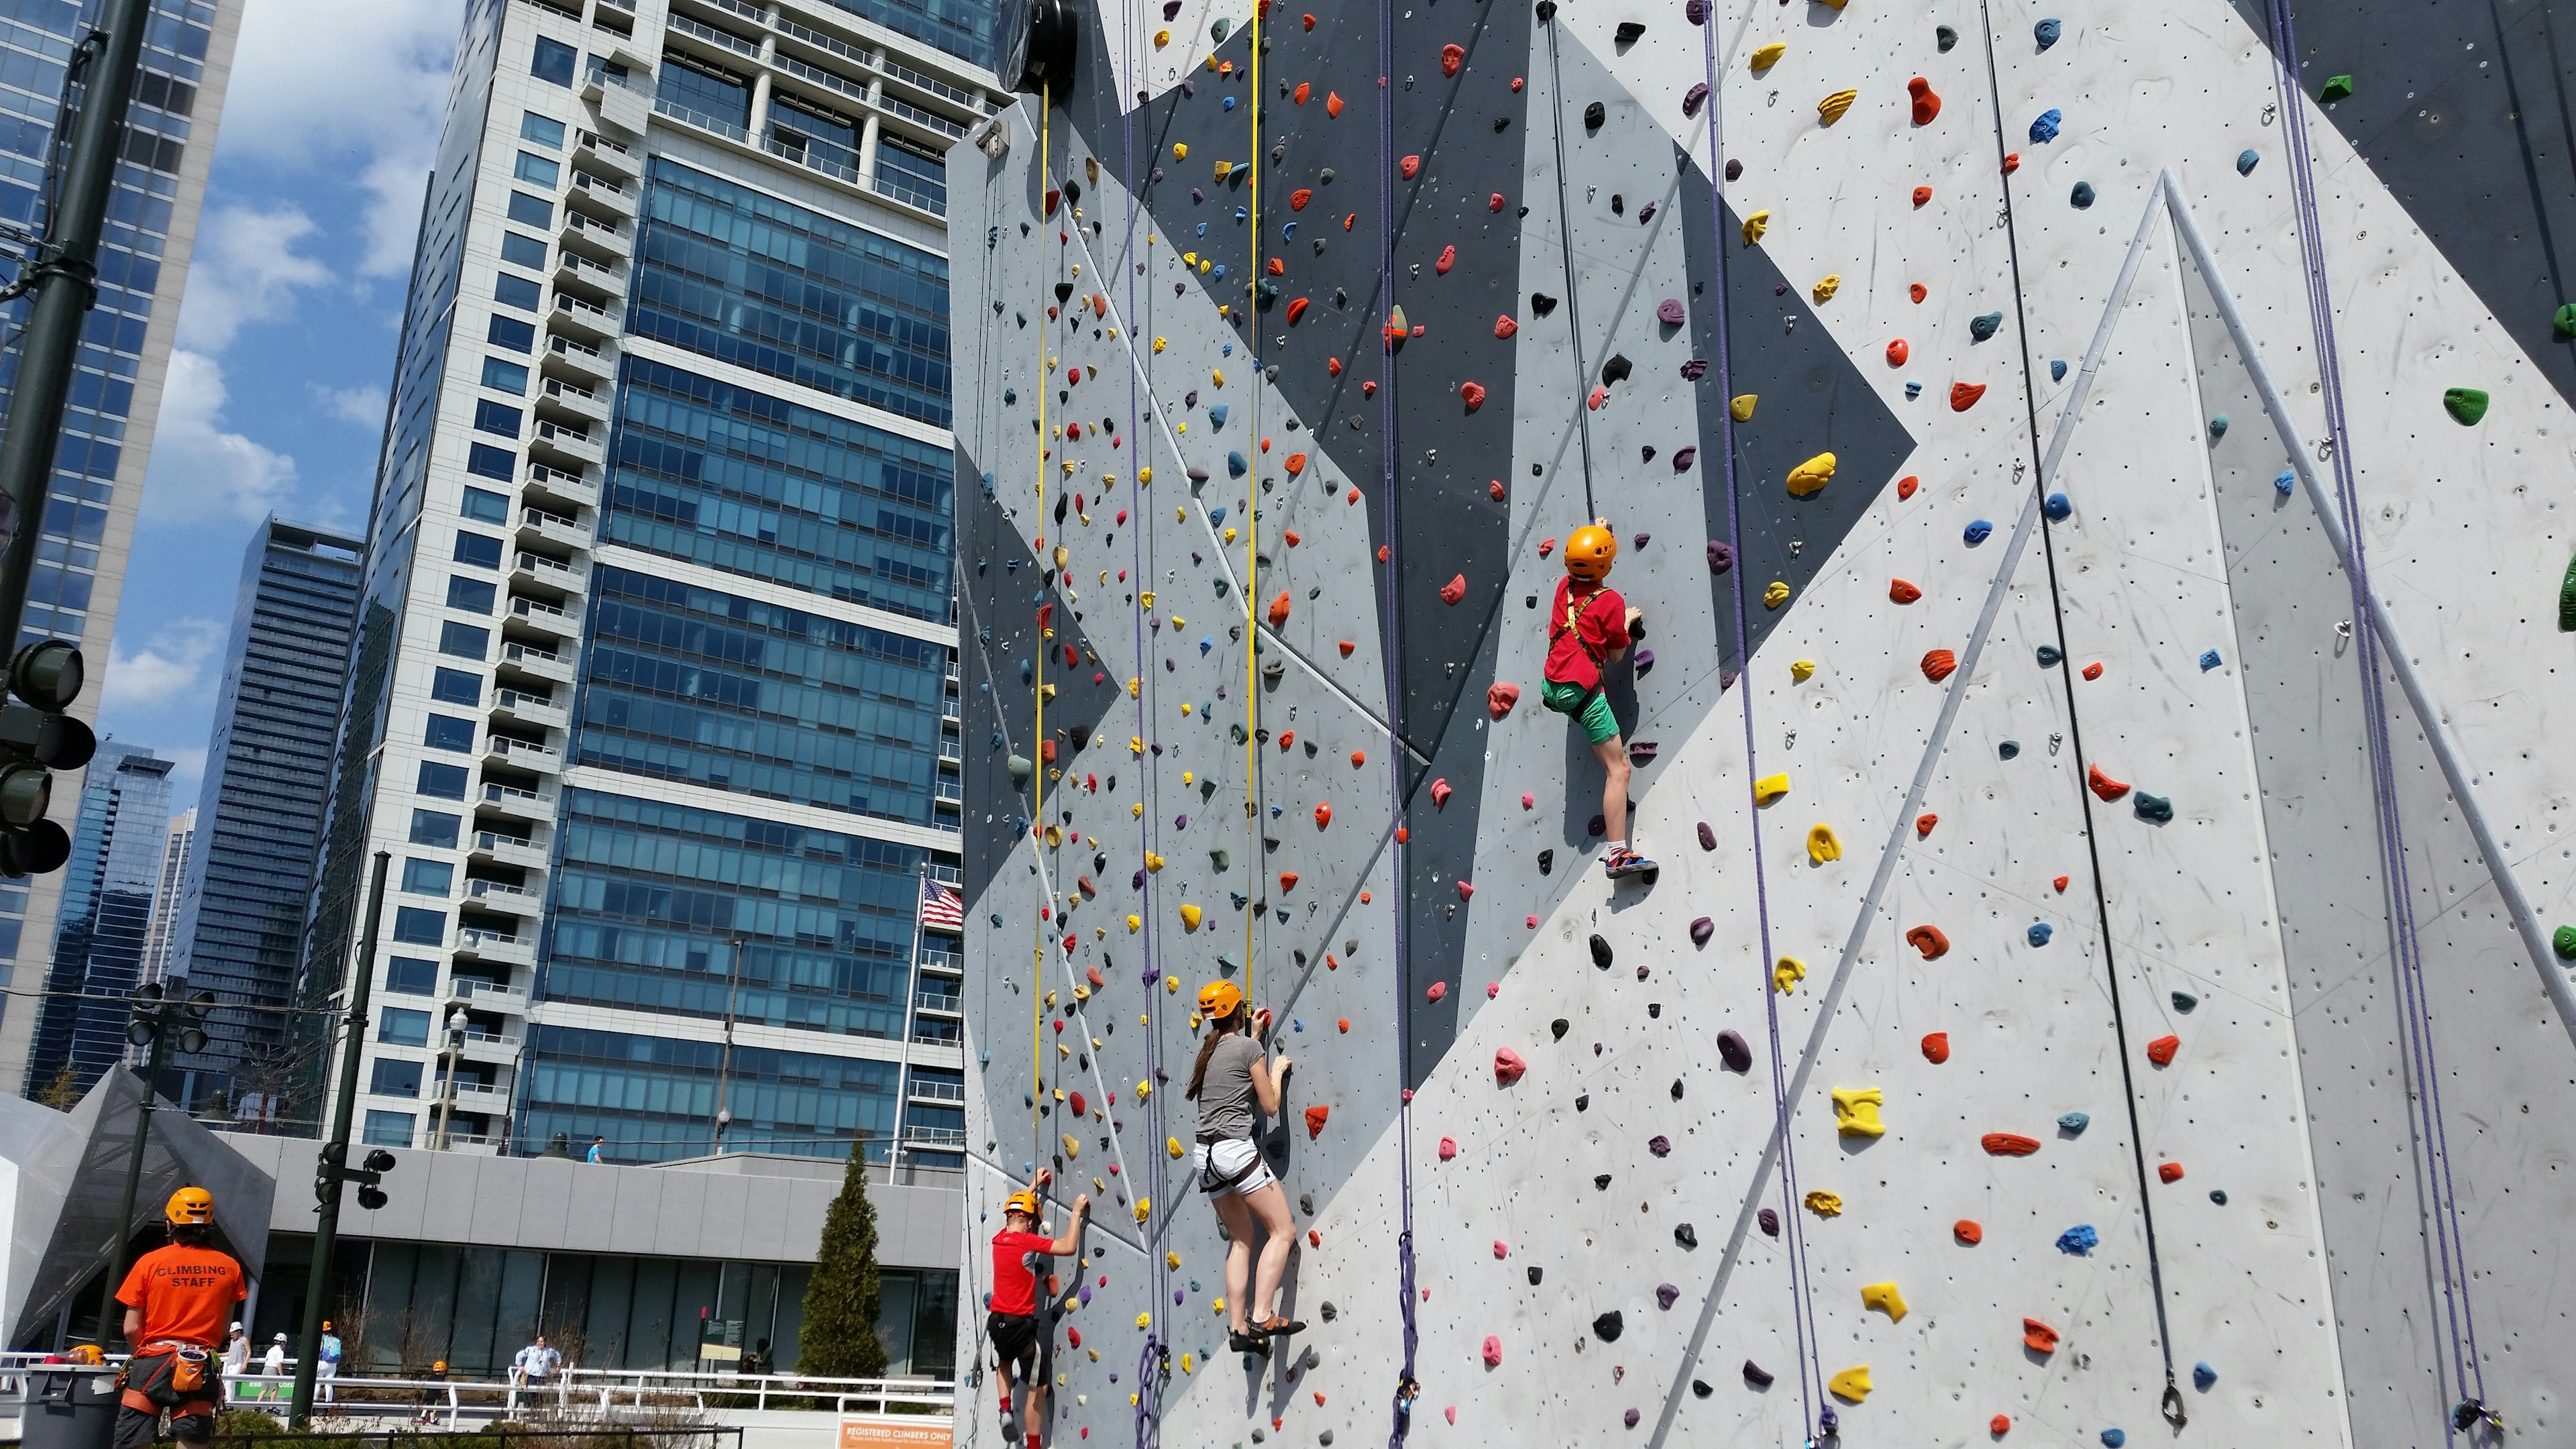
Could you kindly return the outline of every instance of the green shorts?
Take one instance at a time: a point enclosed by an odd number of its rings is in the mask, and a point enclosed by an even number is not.
[[[1590,743],[1596,746],[1619,738],[1620,731],[1615,714],[1604,692],[1598,689],[1588,690],[1571,682],[1548,681],[1543,684],[1542,701],[1549,710],[1578,717]]]

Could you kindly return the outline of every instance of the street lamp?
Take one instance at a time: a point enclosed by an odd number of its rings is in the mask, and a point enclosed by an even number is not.
[[[183,1000],[167,992],[159,982],[138,986],[125,1039],[133,1046],[145,1050],[146,1066],[136,1112],[135,1129],[110,1258],[109,1270],[102,1291],[99,1326],[100,1347],[104,1348],[117,1323],[115,1295],[127,1268],[135,1202],[149,1136],[151,1105],[173,1043],[182,1051],[193,1054],[204,1051],[208,1041],[202,1025],[217,1001],[211,992],[199,991]]]
[[[436,1150],[448,1150],[454,1113],[455,1075],[470,1022],[462,1006],[453,1008],[445,1023],[446,1039],[441,1055],[441,1076],[436,1129],[433,1139]]]

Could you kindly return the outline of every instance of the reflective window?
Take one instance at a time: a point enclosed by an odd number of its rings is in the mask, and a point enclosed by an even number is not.
[[[364,1121],[363,1140],[368,1146],[411,1147],[416,1121],[414,1114],[380,1110],[367,1110]]]
[[[523,417],[523,410],[489,399],[478,399],[473,426],[478,430],[513,439],[519,438]]]
[[[560,166],[558,162],[522,151],[516,154],[513,170],[514,179],[547,188],[558,186],[560,178]]]
[[[529,311],[540,310],[542,298],[541,289],[537,281],[507,273],[501,273],[496,276],[494,297],[501,304]]]
[[[495,315],[490,320],[486,340],[492,344],[524,353],[533,351],[535,331],[533,324],[520,320]]]
[[[474,566],[498,569],[502,558],[502,541],[489,536],[460,531],[455,537],[454,558],[456,562]]]
[[[461,800],[465,797],[468,771],[463,767],[436,762],[421,762],[416,789],[417,793],[434,798]],[[415,832],[412,839],[417,843],[436,843],[453,844],[453,835],[443,842],[431,842]],[[417,832],[423,812],[415,812],[415,828]],[[452,823],[455,817],[443,817]]]
[[[509,482],[516,474],[516,455],[509,450],[481,443],[470,443],[467,471],[475,475]]]
[[[530,72],[538,79],[566,87],[571,87],[578,54],[574,47],[540,35],[535,40]]]
[[[442,623],[440,629],[439,653],[481,661],[488,658],[490,630],[450,620]]]
[[[430,1016],[428,1012],[388,1006],[380,1010],[377,1038],[380,1042],[396,1045],[419,1046],[426,1044]]]
[[[469,719],[433,714],[427,717],[424,733],[424,743],[428,748],[468,753],[473,749],[476,731],[475,723]]]
[[[395,994],[425,996],[435,994],[438,966],[435,961],[417,957],[395,956],[390,958],[386,980],[386,990]]]
[[[445,912],[405,906],[397,908],[392,935],[396,941],[412,944],[436,946],[444,944],[446,921]]]
[[[494,524],[506,524],[509,520],[509,500],[504,496],[469,486],[464,489],[459,511],[467,518]]]
[[[457,576],[450,576],[446,601],[447,607],[486,615],[494,611],[497,595],[496,585],[491,581]]]
[[[452,863],[412,858],[407,858],[404,864],[401,887],[405,893],[446,897],[452,890],[454,870]]]
[[[520,134],[522,140],[549,149],[560,149],[566,136],[565,123],[530,112],[524,112]]]
[[[546,242],[515,232],[504,232],[501,243],[501,257],[508,264],[542,270],[546,266],[549,253]]]
[[[423,1068],[421,1062],[380,1059],[373,1064],[370,1089],[376,1096],[417,1097]]]
[[[704,1127],[716,1109],[719,1070],[726,1076],[725,1105],[733,1116],[726,1137],[731,1149],[826,1158],[846,1157],[854,1140],[870,1143],[869,1156],[881,1159],[895,1125],[897,1064],[736,1045],[727,1069],[721,1043],[637,1036],[597,1030],[545,1026],[532,1028],[526,1135],[533,1140],[574,1131],[573,1120],[622,1124],[620,1154],[653,1161],[703,1154]]]
[[[513,191],[506,205],[506,214],[510,221],[540,229],[551,229],[554,209],[551,202],[525,193]]]
[[[442,667],[434,668],[431,696],[441,701],[473,707],[480,705],[482,679],[478,674]]]

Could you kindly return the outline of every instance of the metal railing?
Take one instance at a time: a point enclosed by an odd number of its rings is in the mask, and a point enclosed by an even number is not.
[[[908,1095],[916,1100],[963,1103],[964,1099],[964,1090],[962,1082],[939,1079],[926,1079],[916,1078],[908,1086]]]
[[[743,126],[678,104],[666,98],[656,98],[655,113],[715,133],[745,144],[750,144],[749,134]]]
[[[756,61],[760,59],[761,47],[757,43],[725,32],[674,12],[666,18],[666,25],[669,30],[691,37]]]

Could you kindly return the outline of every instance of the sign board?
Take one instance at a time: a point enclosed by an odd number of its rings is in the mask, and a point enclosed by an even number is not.
[[[923,1416],[911,1418],[874,1417],[863,1418],[845,1417],[840,1422],[837,1449],[948,1449],[952,1442],[952,1423],[946,1416],[935,1417]]]

